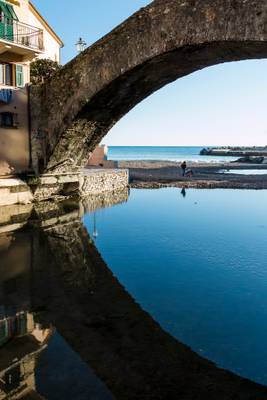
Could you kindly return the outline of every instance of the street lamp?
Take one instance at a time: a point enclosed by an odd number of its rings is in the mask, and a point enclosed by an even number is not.
[[[76,46],[76,49],[79,54],[83,52],[85,50],[86,46],[86,42],[80,37],[78,41],[75,46]]]

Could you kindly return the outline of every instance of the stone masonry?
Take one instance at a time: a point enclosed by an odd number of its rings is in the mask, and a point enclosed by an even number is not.
[[[38,184],[35,188],[34,184],[31,186],[34,194],[34,201],[42,201],[57,196],[66,196],[77,195],[81,197],[115,191],[127,188],[129,181],[129,174],[127,169],[104,169],[86,169],[83,174],[76,173],[70,174],[45,174],[41,176]]]
[[[42,86],[32,86],[30,92],[33,164],[36,172],[65,172],[76,171],[87,163],[89,155],[114,124],[143,99],[170,82],[193,72],[209,66],[225,62],[267,57],[267,0],[155,0],[135,14],[66,65],[51,79]]]
[[[86,172],[83,176],[81,183],[80,189],[81,193],[90,194],[96,194],[108,192],[112,192],[118,190],[123,189],[128,186],[129,179],[129,175],[128,170],[124,169],[125,170],[115,169],[94,169],[90,170],[86,170]]]

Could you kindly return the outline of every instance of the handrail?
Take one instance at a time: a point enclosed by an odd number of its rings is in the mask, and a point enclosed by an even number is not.
[[[10,18],[4,17],[0,13],[0,39],[2,39],[21,45],[37,50],[43,50],[43,30],[38,28],[18,21]]]

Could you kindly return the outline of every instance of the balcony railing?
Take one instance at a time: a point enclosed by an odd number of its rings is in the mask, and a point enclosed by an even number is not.
[[[43,30],[20,22],[19,21],[4,17],[0,15],[0,40],[3,39],[12,42],[12,43],[28,47],[34,50],[43,50]]]

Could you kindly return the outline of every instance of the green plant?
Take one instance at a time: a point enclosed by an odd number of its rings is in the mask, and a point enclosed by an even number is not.
[[[51,78],[61,67],[58,63],[49,59],[38,59],[30,64],[30,74],[31,82],[34,84],[40,84],[44,82],[47,79]]]
[[[27,180],[27,184],[31,186],[32,185],[39,185],[41,181],[39,177],[35,176],[28,176],[26,182]]]

